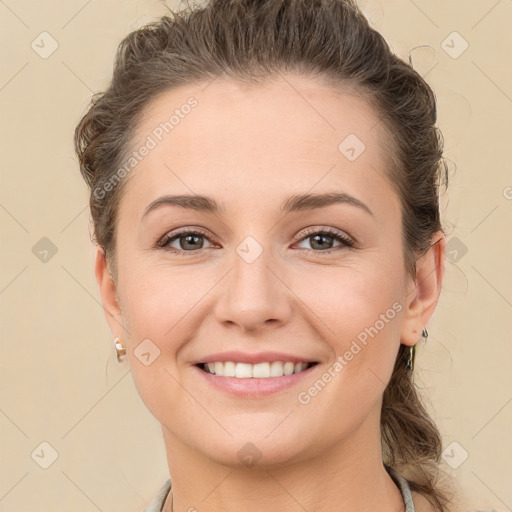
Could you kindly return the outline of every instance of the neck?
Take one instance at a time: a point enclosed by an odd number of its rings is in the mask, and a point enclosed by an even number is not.
[[[163,429],[172,484],[172,493],[165,502],[164,512],[192,512],[198,510],[202,512],[240,512],[258,512],[265,510],[276,512],[302,512],[306,511],[325,512],[360,512],[372,510],[383,512],[403,512],[404,504],[400,490],[384,468],[381,457],[380,432],[369,435],[368,430],[361,429],[335,446],[309,456],[295,456],[293,461],[248,467],[219,463],[179,441],[170,431]]]

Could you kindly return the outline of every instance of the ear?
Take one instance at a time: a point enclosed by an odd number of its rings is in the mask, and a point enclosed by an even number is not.
[[[122,339],[125,332],[121,309],[120,305],[117,298],[117,292],[115,284],[108,269],[105,253],[102,248],[98,245],[95,258],[95,274],[99,287],[104,311],[107,321],[114,336]]]
[[[441,290],[445,267],[445,250],[446,240],[444,235],[440,230],[431,239],[432,246],[418,259],[416,265],[416,274],[415,279],[409,278],[407,288],[404,311],[404,319],[401,332],[401,343],[408,346],[415,345],[420,337],[422,330],[426,325],[434,312]]]

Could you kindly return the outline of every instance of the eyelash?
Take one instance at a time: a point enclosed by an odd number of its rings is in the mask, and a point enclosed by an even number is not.
[[[313,228],[306,232],[305,235],[296,243],[299,243],[315,235],[328,235],[333,237],[337,241],[341,242],[344,247],[335,247],[325,250],[303,249],[309,253],[320,254],[328,254],[344,248],[351,249],[355,247],[355,242],[351,239],[332,228],[320,229]],[[209,240],[208,234],[198,228],[194,230],[184,230],[172,235],[166,235],[157,243],[157,247],[177,255],[184,256],[188,253],[191,254],[195,254],[202,249],[186,251],[168,247],[168,244],[185,235],[197,235],[202,236]]]

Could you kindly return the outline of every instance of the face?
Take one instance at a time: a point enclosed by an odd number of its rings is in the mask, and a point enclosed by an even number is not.
[[[119,206],[116,256],[119,273],[115,289],[98,255],[97,271],[111,329],[124,343],[135,384],[148,409],[161,422],[168,444],[185,445],[203,456],[228,465],[240,464],[240,449],[251,441],[262,455],[262,462],[270,464],[304,460],[341,445],[360,431],[377,434],[382,393],[390,377],[400,343],[414,345],[432,309],[421,302],[414,281],[404,273],[400,202],[385,174],[386,134],[373,109],[358,96],[339,93],[308,78],[292,75],[250,88],[228,79],[171,90],[149,103],[130,149],[150,148],[130,172]],[[228,375],[206,373],[204,362]],[[177,109],[172,128],[164,124]],[[285,375],[262,378],[270,371]],[[248,371],[263,377],[244,378]],[[309,364],[306,370],[295,363]]]

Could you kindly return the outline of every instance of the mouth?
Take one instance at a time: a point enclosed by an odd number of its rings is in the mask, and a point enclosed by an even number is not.
[[[217,362],[199,363],[194,365],[204,372],[210,374],[220,377],[230,377],[240,379],[266,379],[274,377],[282,377],[301,373],[318,364],[318,362],[300,362],[298,363],[282,361],[263,362],[255,364],[228,361],[222,362],[222,361]]]

